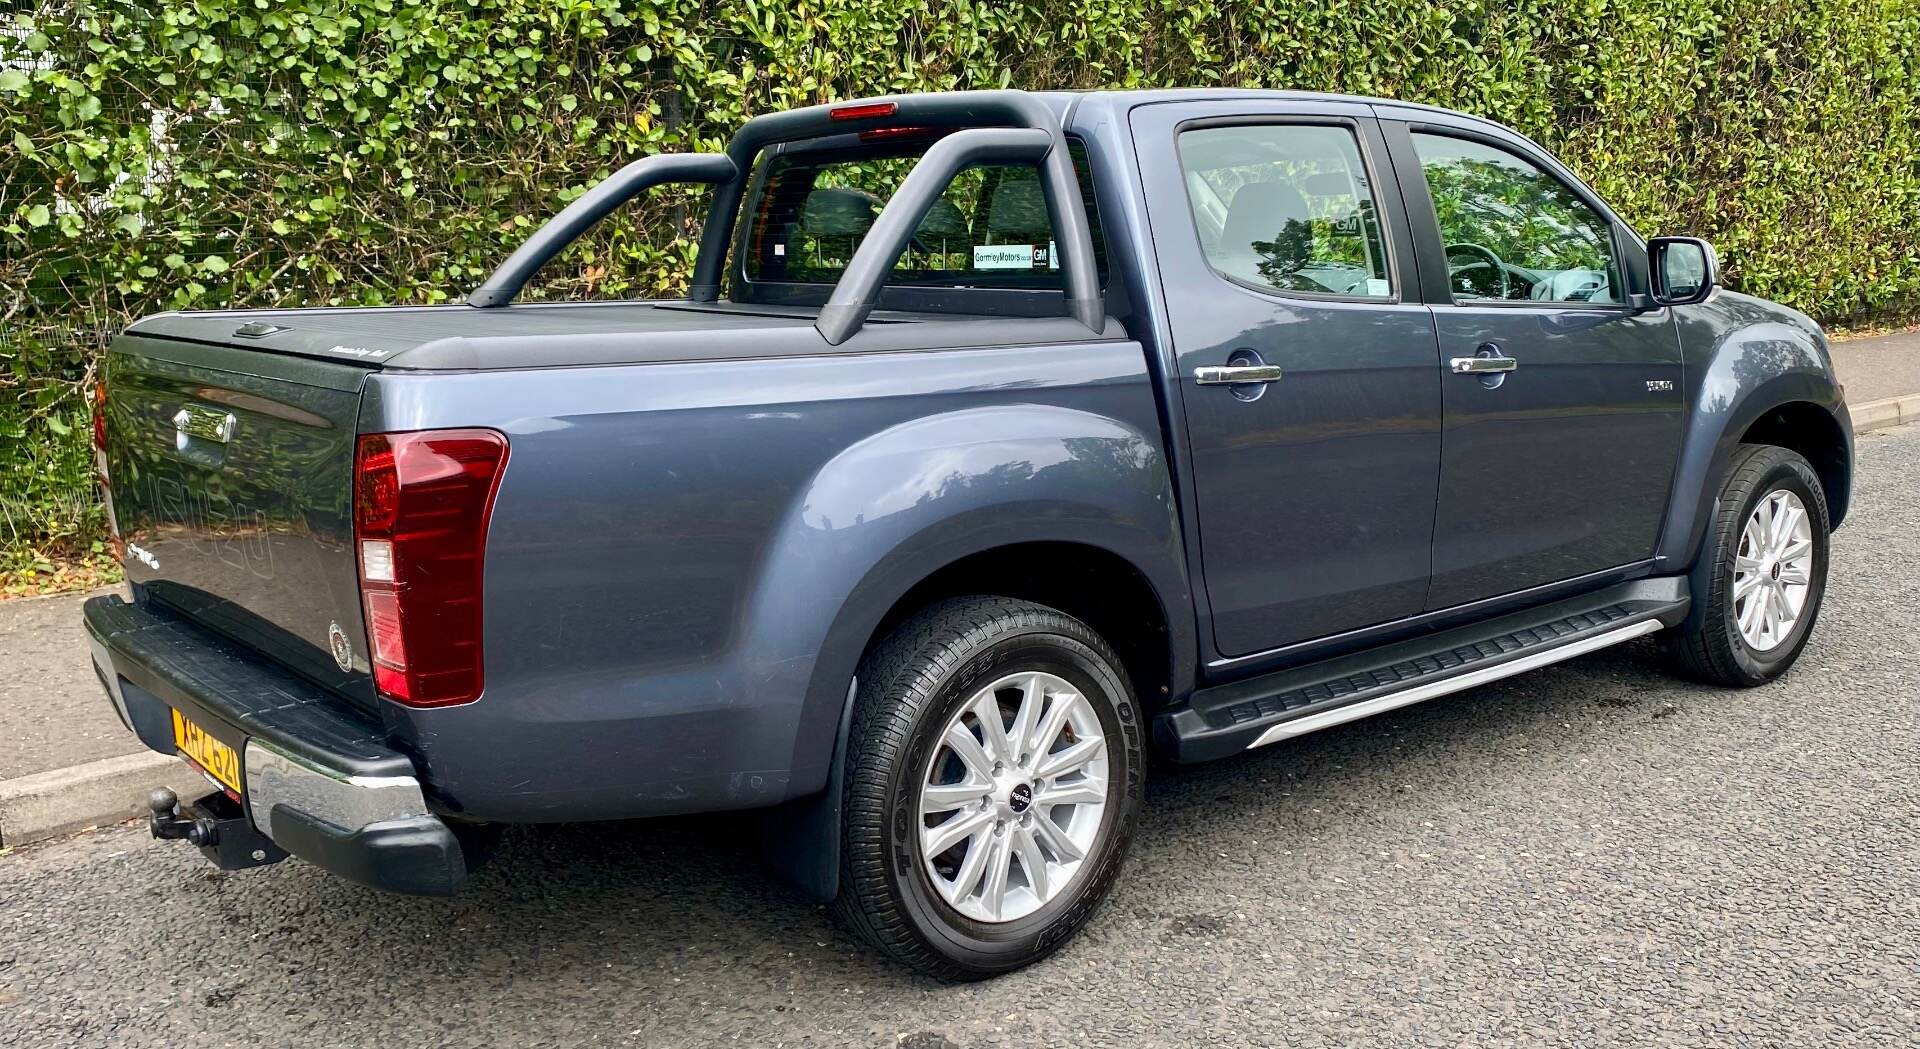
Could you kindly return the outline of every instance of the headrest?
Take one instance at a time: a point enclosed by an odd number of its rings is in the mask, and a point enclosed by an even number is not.
[[[988,231],[996,241],[1033,242],[1051,237],[1051,227],[1037,171],[1026,168],[1017,168],[1009,171],[997,184],[988,210]]]
[[[1303,197],[1291,183],[1280,181],[1246,183],[1236,191],[1224,222],[1222,233],[1222,248],[1245,251],[1250,243],[1275,241],[1290,222],[1308,223],[1311,217]]]
[[[801,209],[800,225],[805,232],[819,236],[859,236],[867,233],[881,209],[881,202],[877,197],[860,190],[842,187],[816,189],[808,194]]]

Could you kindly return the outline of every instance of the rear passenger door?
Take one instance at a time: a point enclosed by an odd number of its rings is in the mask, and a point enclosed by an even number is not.
[[[1131,118],[1176,362],[1204,582],[1216,651],[1227,660],[1420,612],[1426,594],[1439,455],[1440,393],[1432,315],[1414,293],[1413,253],[1376,125],[1364,105],[1223,100],[1138,106]]]
[[[1679,343],[1670,312],[1630,298],[1629,277],[1644,261],[1644,249],[1595,197],[1544,155],[1480,125],[1384,121],[1437,323],[1445,421],[1429,611],[1626,567],[1650,557],[1662,522],[1680,445],[1684,400]]]

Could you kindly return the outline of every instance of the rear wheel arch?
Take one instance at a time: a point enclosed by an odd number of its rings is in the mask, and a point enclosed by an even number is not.
[[[881,643],[892,629],[924,608],[947,598],[978,595],[1014,598],[1054,608],[1087,624],[1113,647],[1126,666],[1140,702],[1149,713],[1168,702],[1180,666],[1167,604],[1147,575],[1126,558],[1104,547],[1069,541],[1033,541],[989,548],[954,560],[929,573],[898,596],[871,631],[865,649]]]
[[[1143,713],[1148,715],[1191,687],[1194,674],[1192,612],[1178,579],[1165,578],[1179,566],[1165,566],[1160,574],[1106,545],[1055,538],[992,546],[949,557],[935,569],[907,574],[878,565],[841,606],[814,675],[817,690],[833,689],[832,738],[813,740],[830,754],[824,789],[771,809],[763,841],[768,861],[792,883],[818,900],[832,900],[838,886],[838,842],[842,815],[839,795],[844,781],[848,725],[857,695],[853,674],[860,661],[902,623],[927,607],[958,597],[991,596],[1035,602],[1081,620],[1118,652]]]

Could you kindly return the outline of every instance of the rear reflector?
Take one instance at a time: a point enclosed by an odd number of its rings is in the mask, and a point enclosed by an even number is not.
[[[897,104],[892,102],[881,102],[835,107],[829,111],[830,120],[839,121],[850,121],[893,116],[897,111]]]
[[[365,435],[357,443],[355,479],[355,532],[362,596],[376,688],[383,696],[406,705],[422,707],[467,703],[479,697],[483,688],[483,564],[490,512],[509,449],[505,437],[491,430],[442,430]]]

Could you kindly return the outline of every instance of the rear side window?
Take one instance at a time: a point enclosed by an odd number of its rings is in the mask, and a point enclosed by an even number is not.
[[[852,148],[778,151],[763,156],[758,193],[750,203],[743,263],[746,277],[753,282],[825,285],[836,283],[868,234],[876,218],[936,136],[928,135]],[[936,288],[1064,289],[1057,240],[1046,206],[1039,169],[1031,165],[983,165],[962,170],[924,219],[895,265],[887,284]],[[1105,255],[1083,146],[1071,143],[1093,237],[1097,266],[1104,281]]]
[[[1369,298],[1390,296],[1393,292],[1374,193],[1352,131],[1341,125],[1224,125],[1181,132],[1178,148],[1193,217],[1209,264],[1233,280],[1286,292]]]
[[[1478,142],[1416,132],[1412,137],[1428,185],[1445,248],[1451,290],[1456,300],[1617,303],[1616,289],[1621,288],[1609,222],[1556,177],[1512,152]]]

